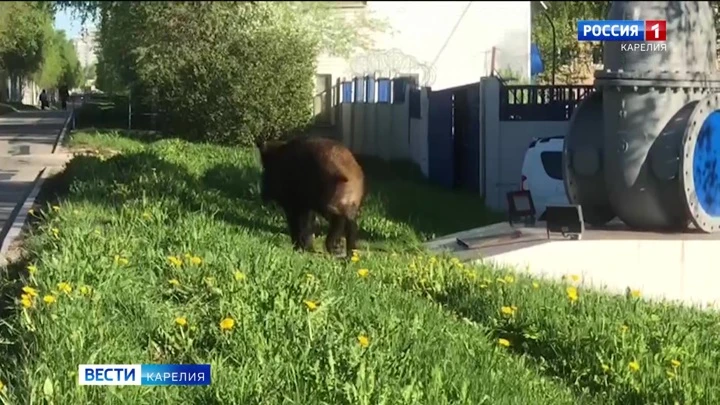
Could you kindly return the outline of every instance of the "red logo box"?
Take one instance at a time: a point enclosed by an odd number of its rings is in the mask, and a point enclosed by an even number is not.
[[[666,41],[666,20],[645,20],[645,41]]]

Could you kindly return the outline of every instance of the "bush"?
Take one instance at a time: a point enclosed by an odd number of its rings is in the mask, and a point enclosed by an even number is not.
[[[167,120],[168,129],[181,134],[188,139],[211,141],[217,143],[250,145],[256,137],[273,138],[307,124],[311,117],[311,93],[317,44],[313,37],[305,34],[296,18],[282,4],[266,2],[218,3],[183,2],[152,4],[119,4],[112,9],[112,17],[103,21],[101,40],[104,60],[127,60],[128,54],[133,55],[129,60],[130,67],[120,74],[128,82],[135,83],[133,97],[143,97],[147,104],[151,102]],[[135,38],[128,50],[127,37]]]

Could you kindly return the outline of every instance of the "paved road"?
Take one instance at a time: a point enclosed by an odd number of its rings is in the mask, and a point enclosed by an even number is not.
[[[24,111],[0,116],[0,221],[3,225],[0,232],[0,237],[4,249],[6,236],[10,239],[18,234],[19,226],[12,227],[12,221],[17,214],[17,209],[31,192],[40,173],[45,169],[45,175],[61,169],[70,156],[58,145],[54,154],[53,150],[58,140],[59,135],[69,115],[68,111]]]

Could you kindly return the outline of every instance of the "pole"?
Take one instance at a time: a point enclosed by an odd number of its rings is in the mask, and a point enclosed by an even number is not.
[[[554,89],[555,83],[556,61],[557,46],[556,48],[556,31],[552,20],[547,12],[544,12],[544,14],[549,23],[551,27],[552,37],[552,63],[551,80],[551,84]]]
[[[129,90],[128,95],[128,130],[131,130],[132,110],[132,100],[131,96],[132,90]]]

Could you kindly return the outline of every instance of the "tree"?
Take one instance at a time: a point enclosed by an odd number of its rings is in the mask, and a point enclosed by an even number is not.
[[[38,2],[1,2],[0,7],[0,64],[12,74],[24,75],[33,73],[39,68],[42,62],[44,48],[50,41],[52,34],[52,16],[49,8]]]
[[[595,1],[577,2],[549,2],[548,11],[536,6],[532,21],[532,41],[537,44],[546,70],[539,76],[539,80],[546,83],[550,82],[552,71],[552,30],[548,18],[549,16],[555,26],[556,40],[556,83],[562,83],[573,84],[593,71],[593,49],[602,45],[583,43],[577,41],[577,21],[589,19],[601,20],[605,18],[610,5],[610,1]]]
[[[62,62],[62,69],[60,77],[59,76],[58,86],[66,86],[70,88],[76,87],[82,84],[83,80],[83,74],[82,67],[79,61],[75,47],[73,45],[71,40],[65,38],[63,33],[60,43],[60,58]]]
[[[44,2],[1,2],[0,7],[0,65],[10,74],[17,87],[21,78],[29,76],[39,70],[42,64],[45,53],[45,47],[52,43],[52,9]]]
[[[133,100],[139,100],[156,105],[167,119],[169,127],[192,138],[226,143],[249,144],[257,137],[272,138],[306,125],[311,117],[311,99],[316,58],[321,51],[342,55],[368,45],[370,26],[383,27],[383,23],[370,18],[362,18],[350,23],[359,25],[357,31],[346,27],[347,22],[327,5],[317,2],[159,2],[153,4],[137,2],[59,2],[59,7],[72,7],[83,16],[92,15],[99,19],[98,87],[118,90],[118,85],[131,90]]]
[[[83,73],[79,63],[76,51],[70,40],[66,38],[64,31],[59,30],[54,32],[44,49],[43,54],[43,61],[39,70],[32,76],[36,83],[40,88],[51,89],[66,85],[71,88],[75,87],[82,84]]]

